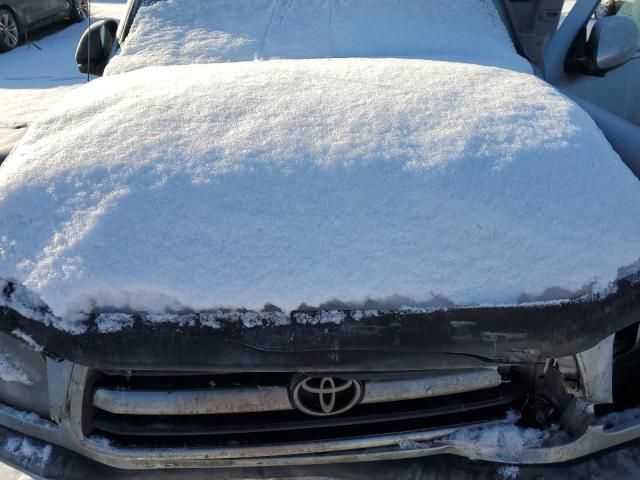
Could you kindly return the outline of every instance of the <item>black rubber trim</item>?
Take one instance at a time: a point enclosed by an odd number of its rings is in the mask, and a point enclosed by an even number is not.
[[[311,324],[298,321],[299,312],[292,312],[289,325],[271,325],[249,328],[237,322],[220,319],[220,329],[202,326],[199,313],[185,314],[183,323],[146,323],[141,315],[134,315],[133,327],[110,333],[98,333],[94,315],[88,319],[86,333],[79,334],[69,333],[27,318],[6,307],[0,307],[0,330],[9,333],[17,329],[27,333],[52,356],[100,369],[175,370],[230,372],[263,371],[387,371],[446,368],[477,367],[486,359],[497,362],[528,362],[572,355],[590,348],[606,337],[640,320],[640,282],[625,279],[617,282],[614,293],[569,302],[527,306],[463,308],[439,310],[428,313],[384,312],[377,316],[356,321],[347,310],[346,319],[338,324]],[[304,311],[305,317],[318,313]]]

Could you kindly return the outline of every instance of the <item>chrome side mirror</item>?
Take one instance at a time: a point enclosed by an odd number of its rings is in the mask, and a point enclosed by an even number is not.
[[[78,68],[81,73],[86,73],[94,75],[101,76],[109,60],[112,47],[115,41],[118,22],[112,18],[95,22],[88,27],[83,34],[77,46],[75,57]]]
[[[619,15],[601,18],[594,25],[588,40],[586,55],[594,70],[602,73],[620,66],[630,60],[640,47],[640,31],[634,21],[629,17]]]

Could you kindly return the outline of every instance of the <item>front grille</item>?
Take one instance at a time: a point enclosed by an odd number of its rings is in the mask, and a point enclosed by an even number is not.
[[[282,396],[299,374],[273,373],[227,374],[222,375],[190,374],[94,372],[88,377],[83,423],[84,434],[102,436],[121,446],[152,447],[211,447],[271,445],[314,440],[331,440],[414,431],[502,418],[509,408],[518,407],[523,401],[526,390],[514,382],[502,383],[482,372],[463,374],[480,379],[474,385],[458,372],[414,372],[410,374],[376,375],[354,374],[345,378],[360,380],[366,393],[359,404],[343,414],[331,416],[312,416],[295,409],[289,400]],[[220,403],[206,403],[217,394],[234,396],[237,391],[241,411],[229,414],[227,400],[221,404],[226,413],[206,412],[220,408]],[[264,390],[278,393],[265,405],[246,402],[247,398]],[[398,386],[417,385],[425,389],[423,398],[417,398]],[[182,402],[191,395],[204,398],[203,402]],[[149,411],[159,412],[155,414],[143,413]],[[389,384],[394,387],[389,394]]]

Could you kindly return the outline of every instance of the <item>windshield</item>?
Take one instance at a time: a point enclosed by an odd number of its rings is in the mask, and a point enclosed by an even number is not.
[[[530,71],[527,61],[518,56],[492,0],[192,0],[145,0],[138,12],[120,54],[111,62],[107,73],[117,73],[149,66],[221,62],[281,58],[375,57],[427,58],[459,61],[497,66],[523,71]]]

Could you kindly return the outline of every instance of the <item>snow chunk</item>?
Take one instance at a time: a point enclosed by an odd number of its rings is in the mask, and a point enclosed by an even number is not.
[[[91,443],[104,449],[108,448],[112,446],[112,442],[109,438],[101,436],[96,435],[92,435],[87,438],[91,441]]]
[[[403,439],[399,442],[398,447],[403,450],[412,450],[417,449],[424,448],[425,444],[425,442],[419,442],[409,439]]]
[[[20,419],[25,422],[38,425],[38,427],[46,429],[52,429],[56,428],[56,424],[48,420],[41,417],[37,414],[33,412],[17,409],[4,404],[0,404],[0,412],[5,415]]]
[[[106,74],[114,74],[150,66],[239,61],[280,58],[381,57],[443,59],[499,66],[529,73],[532,68],[516,51],[492,0],[458,0],[454,2],[442,0],[219,0],[166,0],[159,2],[146,1],[138,12],[120,53],[107,65]]]
[[[6,307],[15,311],[24,317],[76,334],[81,333],[86,329],[82,324],[85,317],[77,314],[71,315],[65,319],[61,319],[52,314],[48,306],[34,293],[15,280],[7,280],[0,277],[0,307]],[[3,255],[0,251],[0,266],[2,263]],[[0,244],[2,243],[2,239],[7,237],[1,237]],[[0,177],[2,174],[2,170],[0,170]]]
[[[25,437],[11,437],[6,440],[4,450],[11,454],[11,455],[24,458],[26,463],[33,466],[37,466],[41,468],[45,467],[49,461],[52,453],[52,446],[39,441],[33,441]]]
[[[634,408],[617,412],[613,412],[597,419],[596,424],[602,426],[606,429],[614,429],[623,428],[632,424],[637,424],[640,419],[640,408]]]
[[[14,336],[22,340],[30,346],[34,351],[39,352],[43,352],[44,348],[34,340],[32,336],[23,331],[19,329],[15,329],[10,333]]]
[[[212,320],[208,322],[200,320],[202,324],[216,328],[220,328],[219,320],[235,322],[240,321],[247,328],[251,328],[268,325],[288,325],[290,322],[289,317],[286,313],[278,311],[266,312],[244,311],[220,311],[209,314],[218,320]]]
[[[416,59],[324,59],[316,60],[279,60],[152,68],[102,78],[80,88],[33,126],[0,171],[0,277],[14,278],[49,305],[55,315],[106,310],[155,312],[244,308],[258,312],[269,302],[285,312],[335,299],[362,306],[365,299],[410,298],[419,306],[439,296],[457,305],[516,304],[525,292],[535,299],[553,286],[580,292],[586,285],[605,286],[617,278],[618,267],[635,263],[640,255],[640,183],[614,152],[588,114],[535,76],[485,66]],[[34,309],[46,321],[48,313]]]
[[[125,313],[100,313],[95,320],[97,328],[100,333],[112,333],[126,328],[130,328],[133,326],[134,322],[132,315]]]
[[[12,382],[21,383],[27,385],[32,385],[32,382],[22,363],[14,359],[7,353],[0,352],[0,379],[6,382]]]
[[[526,448],[540,447],[550,436],[550,431],[519,427],[514,423],[520,418],[516,412],[510,411],[503,422],[477,427],[462,428],[442,440],[443,443],[459,446],[472,458],[481,458],[484,450],[489,449],[494,450],[499,449],[505,459],[516,458]]]
[[[288,325],[290,322],[288,314],[278,311],[260,312],[241,310],[221,310],[215,311],[182,314],[176,313],[164,313],[142,312],[136,315],[141,322],[153,324],[171,323],[179,327],[193,326],[197,325],[217,329],[222,327],[222,322],[239,322],[247,328],[262,326],[273,326]],[[98,314],[95,318],[96,327],[99,333],[113,333],[135,326],[136,314],[121,312],[104,312]]]
[[[329,323],[338,324],[342,323],[346,319],[346,314],[341,311],[319,311],[319,312],[311,314],[304,313],[304,312],[296,314],[295,318],[298,323],[303,324],[308,324],[312,325]]]
[[[206,312],[201,314],[200,315],[200,323],[205,326],[212,328],[217,329],[221,328],[222,326],[218,319],[217,315],[213,313]]]
[[[353,310],[349,313],[351,313],[351,318],[356,321],[360,321],[367,318],[371,318],[380,316],[380,311],[373,309],[367,309],[365,310]]]
[[[173,323],[179,326],[194,326],[196,322],[196,318],[195,315],[182,315],[171,313],[146,313],[142,315],[143,320],[147,323]]]
[[[640,259],[630,265],[620,268],[618,274],[618,278],[631,278],[633,282],[640,280]]]
[[[497,468],[497,471],[500,477],[505,480],[515,480],[519,478],[520,474],[520,468],[515,465],[502,465]]]
[[[50,323],[56,319],[49,311],[46,304],[34,294],[15,281],[0,279],[0,306],[8,307],[16,311],[25,317],[38,320],[44,323]],[[4,257],[0,251],[0,258]],[[7,238],[3,237],[0,241]]]

